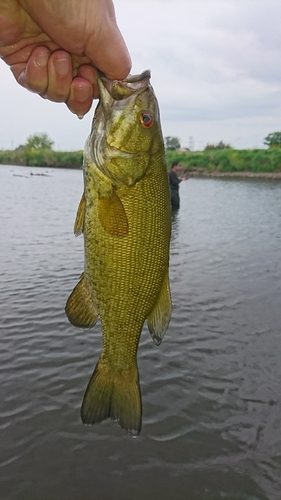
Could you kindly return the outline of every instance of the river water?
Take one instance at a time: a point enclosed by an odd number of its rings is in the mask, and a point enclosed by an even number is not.
[[[1,237],[0,242],[1,309],[0,340],[0,495],[1,500],[260,500],[281,500],[281,183],[250,180],[191,179],[181,184],[181,209],[173,218],[170,273],[174,307],[169,329],[160,347],[154,345],[146,328],[142,333],[138,357],[143,403],[143,425],[141,435],[134,439],[109,420],[92,428],[81,425],[79,411],[83,394],[101,350],[101,333],[99,324],[91,330],[80,330],[70,325],[64,313],[65,302],[83,269],[83,238],[73,237],[73,224],[82,189],[82,172],[78,171],[23,167],[0,166]]]

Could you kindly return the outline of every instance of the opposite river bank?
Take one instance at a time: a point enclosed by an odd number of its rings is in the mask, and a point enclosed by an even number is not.
[[[190,177],[220,177],[254,178],[271,179],[276,180],[281,179],[281,148],[239,150],[235,150],[229,147],[222,149],[214,149],[194,152],[184,150],[170,151],[166,151],[167,166],[170,168],[171,163],[175,160],[179,161],[183,171]],[[46,148],[29,148],[23,147],[15,150],[0,151],[0,164],[7,165],[17,165],[33,167],[65,168],[80,169],[83,162],[83,151],[74,151],[70,152],[56,151]]]

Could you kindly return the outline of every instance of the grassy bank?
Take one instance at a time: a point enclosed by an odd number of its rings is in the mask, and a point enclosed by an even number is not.
[[[8,150],[6,151],[0,150],[0,164],[12,165],[35,166],[44,166],[62,168],[81,168],[83,160],[83,151],[71,152],[54,151],[50,149],[33,149],[28,149]]]
[[[169,168],[173,160],[178,160],[185,171],[192,173],[193,172],[209,174],[214,172],[223,173],[241,173],[245,172],[260,173],[281,173],[281,148],[275,148],[264,150],[259,149],[247,150],[237,150],[225,148],[221,150],[208,150],[200,152],[191,152],[167,151],[166,156]]]
[[[230,148],[226,148],[221,150],[209,150],[196,152],[182,151],[167,151],[166,154],[168,169],[174,160],[178,160],[185,171],[191,175],[233,174],[242,174],[248,172],[255,174],[264,173],[264,174],[281,173],[281,148],[270,148],[266,150],[257,149],[249,150],[235,150]],[[81,168],[83,156],[83,151],[69,152],[54,151],[50,149],[30,149],[24,148],[22,149],[4,151],[0,149],[0,164],[35,166],[43,166],[63,168]]]

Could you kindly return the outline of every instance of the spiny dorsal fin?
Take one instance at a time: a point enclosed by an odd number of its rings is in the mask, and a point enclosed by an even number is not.
[[[152,338],[156,345],[160,344],[164,336],[169,324],[171,314],[172,306],[171,295],[170,291],[168,270],[163,281],[161,289],[157,300],[152,310],[147,318],[147,324]]]
[[[74,226],[74,232],[75,236],[78,236],[82,234],[84,229],[85,209],[86,205],[86,201],[84,193],[83,193],[78,207]]]
[[[98,214],[100,222],[104,230],[109,234],[113,236],[119,237],[123,237],[127,235],[129,230],[128,225],[128,220],[122,203],[120,199],[115,192],[109,197],[100,197],[98,203]]]
[[[69,297],[66,304],[65,311],[67,316],[69,320],[74,326],[82,328],[91,328],[96,322],[99,314],[97,308],[94,303],[89,290],[88,285],[83,273],[80,280]]]

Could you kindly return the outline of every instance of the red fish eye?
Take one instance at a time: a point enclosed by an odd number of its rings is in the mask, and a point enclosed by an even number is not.
[[[141,113],[140,118],[141,125],[146,128],[150,128],[154,123],[154,121],[153,117],[150,112],[145,111]]]

